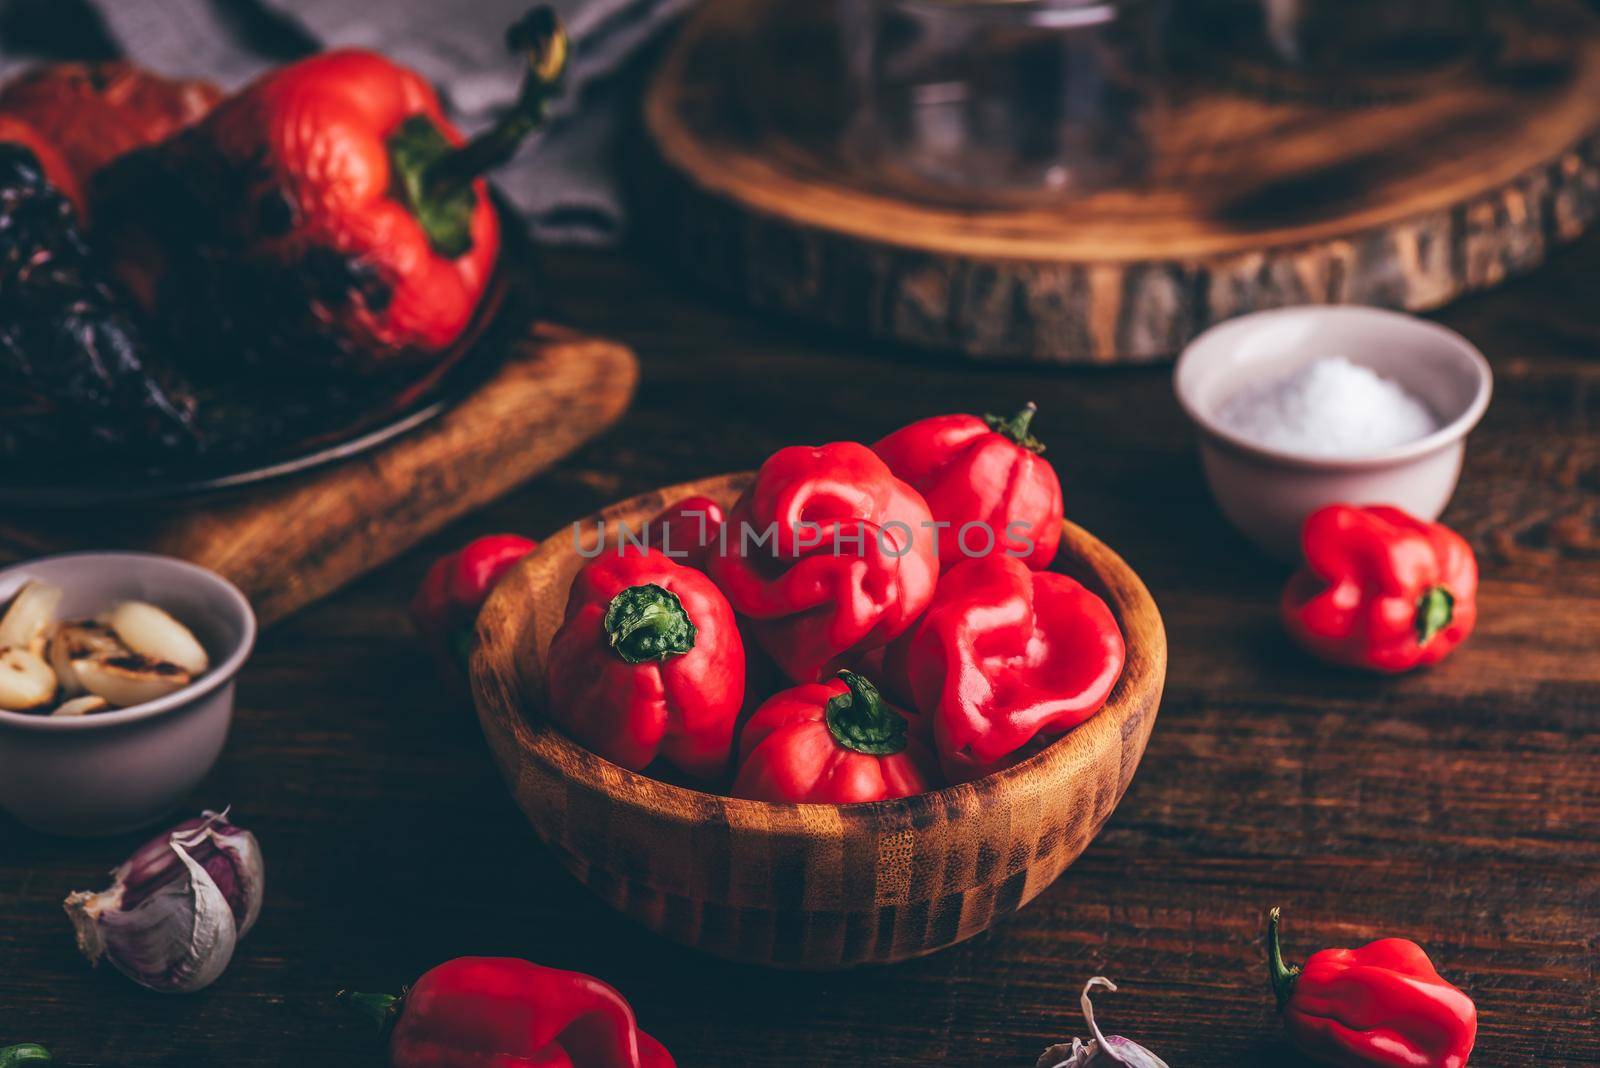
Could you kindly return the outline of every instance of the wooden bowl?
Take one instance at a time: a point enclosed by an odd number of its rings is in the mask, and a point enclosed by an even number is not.
[[[1160,616],[1145,586],[1120,557],[1069,521],[1055,565],[1104,595],[1126,634],[1127,665],[1103,711],[1017,766],[970,783],[899,800],[854,805],[782,804],[731,798],[673,785],[613,765],[576,744],[545,721],[544,657],[563,614],[571,580],[584,562],[571,527],[553,535],[501,582],[479,616],[470,672],[477,712],[500,771],[533,827],[573,874],[612,906],[671,939],[721,957],[782,968],[829,969],[902,960],[938,950],[977,934],[1038,895],[1086,848],[1117,805],[1138,766],[1155,719],[1166,671],[1166,640]],[[670,487],[624,501],[579,524],[582,545],[592,551],[603,519],[611,541],[619,523],[638,529],[668,503],[701,494],[730,506],[753,476],[739,473]]]

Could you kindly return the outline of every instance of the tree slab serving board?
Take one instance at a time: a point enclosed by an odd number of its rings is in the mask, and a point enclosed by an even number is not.
[[[471,395],[418,429],[374,451],[314,471],[229,494],[161,504],[10,514],[0,519],[0,557],[20,558],[76,549],[140,549],[177,556],[220,572],[242,588],[264,624],[276,621],[401,554],[445,525],[511,491],[617,421],[630,401],[638,375],[636,357],[623,345],[540,323],[513,340],[504,365]]]
[[[846,86],[834,6],[743,0],[707,0],[681,33],[648,89],[644,115],[661,181],[650,186],[655,208],[644,214],[677,259],[706,280],[755,304],[895,341],[982,357],[1072,362],[1146,361],[1171,356],[1204,327],[1239,313],[1303,302],[1353,302],[1424,311],[1538,265],[1555,245],[1576,237],[1600,210],[1600,19],[1566,0],[1522,4],[1514,22],[1494,26],[1493,47],[1406,92],[1337,104],[1307,93],[1274,94],[1219,69],[1172,86],[1147,132],[1152,163],[1138,183],[1053,202],[961,204],[891,192],[842,146],[856,107]]]

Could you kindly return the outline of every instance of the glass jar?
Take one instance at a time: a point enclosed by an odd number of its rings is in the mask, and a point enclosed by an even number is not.
[[[1163,0],[839,0],[844,50],[858,108],[845,142],[856,162],[902,191],[927,198],[984,203],[1033,197],[1056,199],[1138,179],[1147,167],[1152,113],[1157,105]]]

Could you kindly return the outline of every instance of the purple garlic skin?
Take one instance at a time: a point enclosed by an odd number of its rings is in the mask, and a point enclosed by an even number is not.
[[[185,992],[201,989],[220,976],[231,959],[236,943],[256,923],[265,889],[261,850],[252,834],[227,822],[226,813],[207,812],[199,818],[185,821],[147,843],[113,873],[113,885],[103,892],[77,892],[65,899],[65,908],[74,925],[80,949],[93,965],[103,957],[136,982],[158,991]]]
[[[1102,1034],[1094,1018],[1090,994],[1096,987],[1115,992],[1118,988],[1108,979],[1096,975],[1085,984],[1080,1000],[1086,1023],[1093,1037],[1087,1044],[1075,1037],[1070,1044],[1063,1043],[1050,1047],[1038,1059],[1035,1068],[1140,1068],[1170,1068],[1163,1060],[1144,1047],[1122,1036]]]

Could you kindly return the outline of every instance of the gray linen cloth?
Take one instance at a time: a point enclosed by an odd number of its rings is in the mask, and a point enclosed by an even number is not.
[[[438,86],[449,114],[468,133],[482,127],[516,92],[521,66],[504,48],[503,30],[531,6],[530,0],[86,0],[103,24],[114,51],[162,73],[208,77],[232,90],[282,59],[321,47],[356,46],[375,49],[418,71]],[[621,129],[628,83],[618,73],[660,31],[694,0],[551,0],[567,26],[573,48],[566,96],[555,108],[550,128],[496,173],[496,180],[542,241],[605,245],[617,240],[623,221],[615,161],[616,139]],[[14,3],[0,36],[0,72],[15,68],[30,57],[12,42],[34,40],[37,35],[17,32],[16,24],[31,19],[61,20],[57,4]],[[273,26],[272,47],[262,45],[262,24]]]

